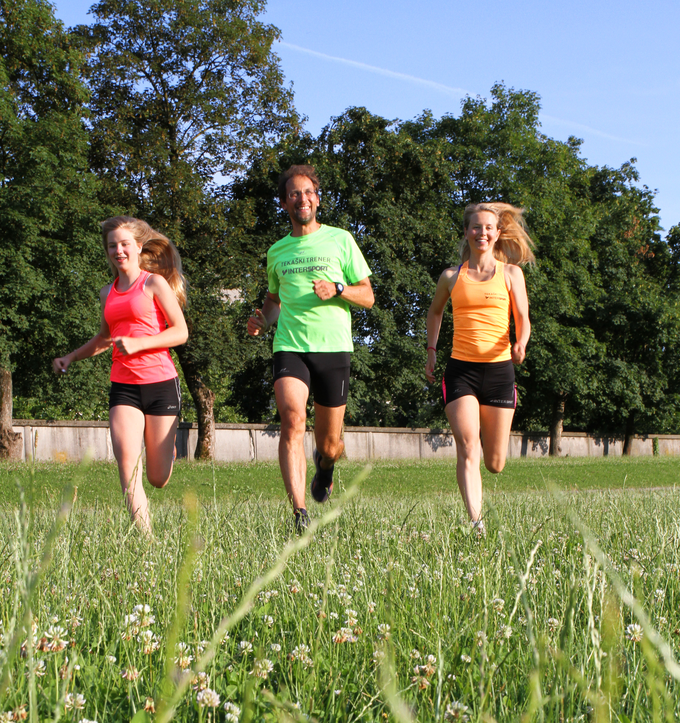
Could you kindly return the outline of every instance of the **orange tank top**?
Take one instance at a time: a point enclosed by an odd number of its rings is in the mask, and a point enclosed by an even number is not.
[[[144,291],[145,284],[150,275],[148,271],[142,271],[130,288],[124,292],[119,292],[117,287],[119,279],[115,279],[105,303],[104,314],[112,338],[123,336],[138,337],[155,335],[166,329],[166,321],[160,306],[146,295]],[[113,360],[110,378],[113,382],[132,384],[144,384],[165,381],[176,377],[177,373],[168,348],[151,349],[129,355],[123,355],[114,344],[113,349]]]
[[[474,281],[468,277],[468,262],[464,263],[459,270],[458,277],[451,293],[454,329],[452,357],[458,360],[474,362],[497,362],[511,360],[511,348],[509,336],[509,326],[511,306],[509,293],[505,282],[503,262],[497,260],[494,275],[489,281]]]

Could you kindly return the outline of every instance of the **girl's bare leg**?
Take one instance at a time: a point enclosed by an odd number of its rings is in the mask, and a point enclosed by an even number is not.
[[[147,498],[143,488],[142,479],[142,444],[144,437],[145,419],[142,411],[132,406],[118,405],[110,408],[110,428],[113,450],[118,466],[120,482],[127,506],[134,522],[145,531],[150,531],[150,524]]]

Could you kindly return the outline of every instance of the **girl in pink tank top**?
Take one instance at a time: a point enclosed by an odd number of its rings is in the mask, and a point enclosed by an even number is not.
[[[471,521],[478,534],[483,534],[482,507],[482,483],[480,469],[482,446],[485,466],[493,473],[499,473],[504,468],[516,402],[513,363],[522,364],[530,332],[527,293],[520,265],[534,260],[529,237],[523,223],[522,210],[503,203],[468,205],[464,215],[465,238],[461,245],[462,265],[442,272],[427,318],[427,359],[425,373],[428,380],[433,383],[437,341],[444,310],[450,297],[452,302],[454,318],[453,348],[445,371],[442,387],[446,413],[452,429],[457,449],[457,481]],[[509,334],[510,312],[515,320],[516,340],[511,346]]]
[[[121,216],[102,222],[102,241],[115,278],[113,283],[101,290],[102,317],[100,332],[80,348],[53,361],[55,373],[66,373],[71,363],[103,352],[113,346],[109,421],[113,451],[118,464],[120,483],[133,520],[144,531],[151,532],[148,503],[142,482],[142,440],[145,446],[147,479],[155,487],[164,487],[171,476],[174,458],[175,436],[181,404],[178,377],[168,348],[186,343],[188,333],[182,310],[186,300],[186,290],[179,255],[171,241],[139,219]]]

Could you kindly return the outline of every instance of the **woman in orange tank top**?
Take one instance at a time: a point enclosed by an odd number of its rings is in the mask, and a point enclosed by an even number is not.
[[[427,349],[426,378],[433,383],[438,336],[445,307],[450,297],[452,302],[454,321],[453,347],[442,384],[445,410],[455,438],[457,454],[457,482],[471,521],[478,533],[483,533],[480,461],[482,450],[486,469],[497,474],[504,468],[516,399],[513,364],[522,364],[530,334],[527,292],[523,274],[518,264],[533,262],[532,243],[525,229],[521,210],[503,202],[468,205],[464,215],[464,239],[461,244],[462,265],[445,270],[440,277],[427,319]],[[516,341],[511,345],[509,331],[511,313],[515,323]]]
[[[186,342],[188,333],[181,307],[186,303],[186,293],[179,255],[171,241],[139,219],[121,216],[102,222],[102,241],[109,263],[116,279],[100,291],[102,314],[100,332],[78,349],[52,362],[56,373],[65,373],[72,362],[98,355],[113,346],[109,421],[113,451],[118,464],[120,482],[132,519],[143,530],[150,531],[148,501],[142,485],[142,439],[146,450],[147,479],[155,487],[164,487],[171,477],[174,457],[175,436],[181,403],[177,373],[168,349]]]

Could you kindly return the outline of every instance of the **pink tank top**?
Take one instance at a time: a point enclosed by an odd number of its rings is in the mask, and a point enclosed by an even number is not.
[[[112,338],[123,336],[138,337],[155,335],[166,329],[166,321],[161,309],[154,299],[150,299],[144,292],[145,283],[151,274],[143,270],[137,279],[127,291],[119,292],[117,288],[119,279],[115,279],[105,303],[104,316],[109,327]],[[129,355],[123,355],[114,344],[113,349],[113,360],[110,378],[113,382],[132,384],[144,384],[164,381],[178,377],[168,347],[148,350]]]

